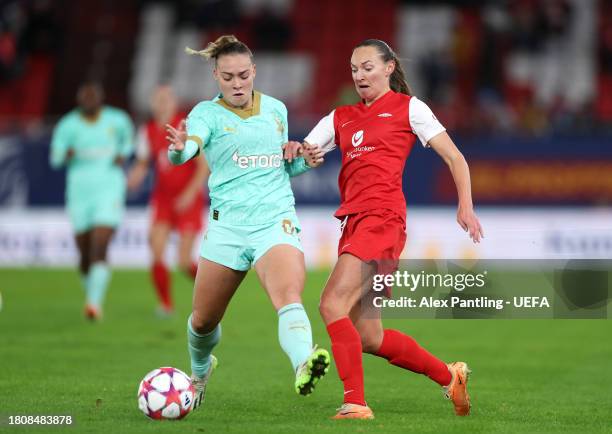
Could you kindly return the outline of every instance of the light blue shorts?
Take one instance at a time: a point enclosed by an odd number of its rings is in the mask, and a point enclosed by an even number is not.
[[[76,233],[81,233],[89,230],[97,226],[102,226],[117,227],[120,223],[123,217],[125,200],[124,195],[119,192],[109,192],[105,194],[96,194],[89,197],[82,197],[78,200],[72,199],[67,201],[67,210],[73,227]]]
[[[208,228],[201,245],[200,252],[201,257],[235,270],[246,271],[255,263],[271,248],[277,245],[285,244],[293,246],[304,252],[299,238],[300,226],[296,214],[292,212],[280,216],[272,223],[260,225],[231,225],[209,218]]]

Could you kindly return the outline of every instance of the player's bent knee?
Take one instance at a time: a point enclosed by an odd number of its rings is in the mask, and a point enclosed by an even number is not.
[[[207,334],[211,332],[215,329],[219,322],[219,320],[215,318],[207,318],[201,315],[194,311],[191,317],[191,326],[194,332],[198,334]]]
[[[302,303],[301,296],[302,289],[297,287],[289,286],[284,289],[273,294],[271,293],[270,295],[272,303],[277,310],[289,304],[296,303]]]
[[[363,334],[360,333],[361,340],[362,346],[362,350],[364,353],[375,354],[378,352],[382,343],[382,337],[378,337],[377,335],[369,333]]]
[[[322,318],[326,324],[337,320],[343,317],[348,316],[350,308],[343,306],[342,300],[338,300],[331,297],[322,297],[319,306],[319,311]]]

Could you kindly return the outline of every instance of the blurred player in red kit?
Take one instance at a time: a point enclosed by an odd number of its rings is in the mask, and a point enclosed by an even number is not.
[[[169,124],[176,128],[183,122],[184,114],[179,112],[176,98],[170,86],[162,85],[155,89],[151,99],[152,119],[141,127],[138,132],[136,151],[137,160],[128,177],[128,188],[133,191],[139,188],[146,176],[151,165],[154,167],[155,181],[150,200],[152,218],[149,235],[153,263],[151,267],[151,274],[160,304],[158,312],[162,315],[173,313],[173,305],[170,286],[170,275],[164,259],[164,254],[171,233],[174,229],[179,234],[178,263],[180,269],[194,279],[198,267],[192,259],[192,248],[197,235],[202,228],[202,222],[205,204],[204,181],[208,174],[208,168],[204,158],[196,158],[184,165],[176,166],[169,163],[167,156],[168,142],[166,138],[165,124]]]
[[[457,415],[469,415],[470,404],[466,386],[469,370],[465,362],[445,363],[425,350],[411,337],[398,331],[383,328],[380,309],[372,305],[372,281],[374,274],[392,273],[396,268],[406,240],[406,203],[402,189],[402,178],[405,162],[416,140],[436,151],[449,166],[457,188],[459,201],[457,221],[476,243],[482,238],[482,229],[473,209],[469,169],[464,157],[426,104],[412,96],[397,56],[385,42],[370,38],[353,49],[351,60],[352,77],[361,100],[358,104],[339,107],[321,120],[305,139],[301,152],[330,151],[337,146],[342,154],[342,166],[339,176],[341,204],[335,215],[342,223],[342,234],[338,248],[339,257],[321,296],[320,311],[327,328],[338,373],[344,385],[344,403],[334,418],[370,419],[374,417],[365,400],[362,361],[362,351],[385,358],[392,364],[427,376],[440,385],[447,397],[452,400]],[[298,152],[300,144],[293,142],[289,148]]]

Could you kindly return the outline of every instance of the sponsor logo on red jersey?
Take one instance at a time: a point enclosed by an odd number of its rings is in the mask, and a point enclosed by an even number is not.
[[[363,141],[364,136],[364,132],[363,130],[359,130],[352,135],[352,143],[353,147],[357,147],[360,146]]]

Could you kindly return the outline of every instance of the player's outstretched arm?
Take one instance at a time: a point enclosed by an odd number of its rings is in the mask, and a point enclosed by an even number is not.
[[[441,132],[429,140],[428,143],[442,158],[449,167],[453,177],[458,193],[458,203],[457,221],[462,228],[466,231],[474,242],[477,243],[484,237],[482,228],[478,218],[473,209],[469,168],[467,163],[463,155],[458,149],[450,137],[446,132]]]
[[[171,163],[177,165],[183,164],[199,154],[201,143],[198,143],[198,137],[187,137],[186,123],[183,119],[177,129],[166,123],[166,130],[167,134],[166,138],[170,144],[168,148],[168,157]]]

